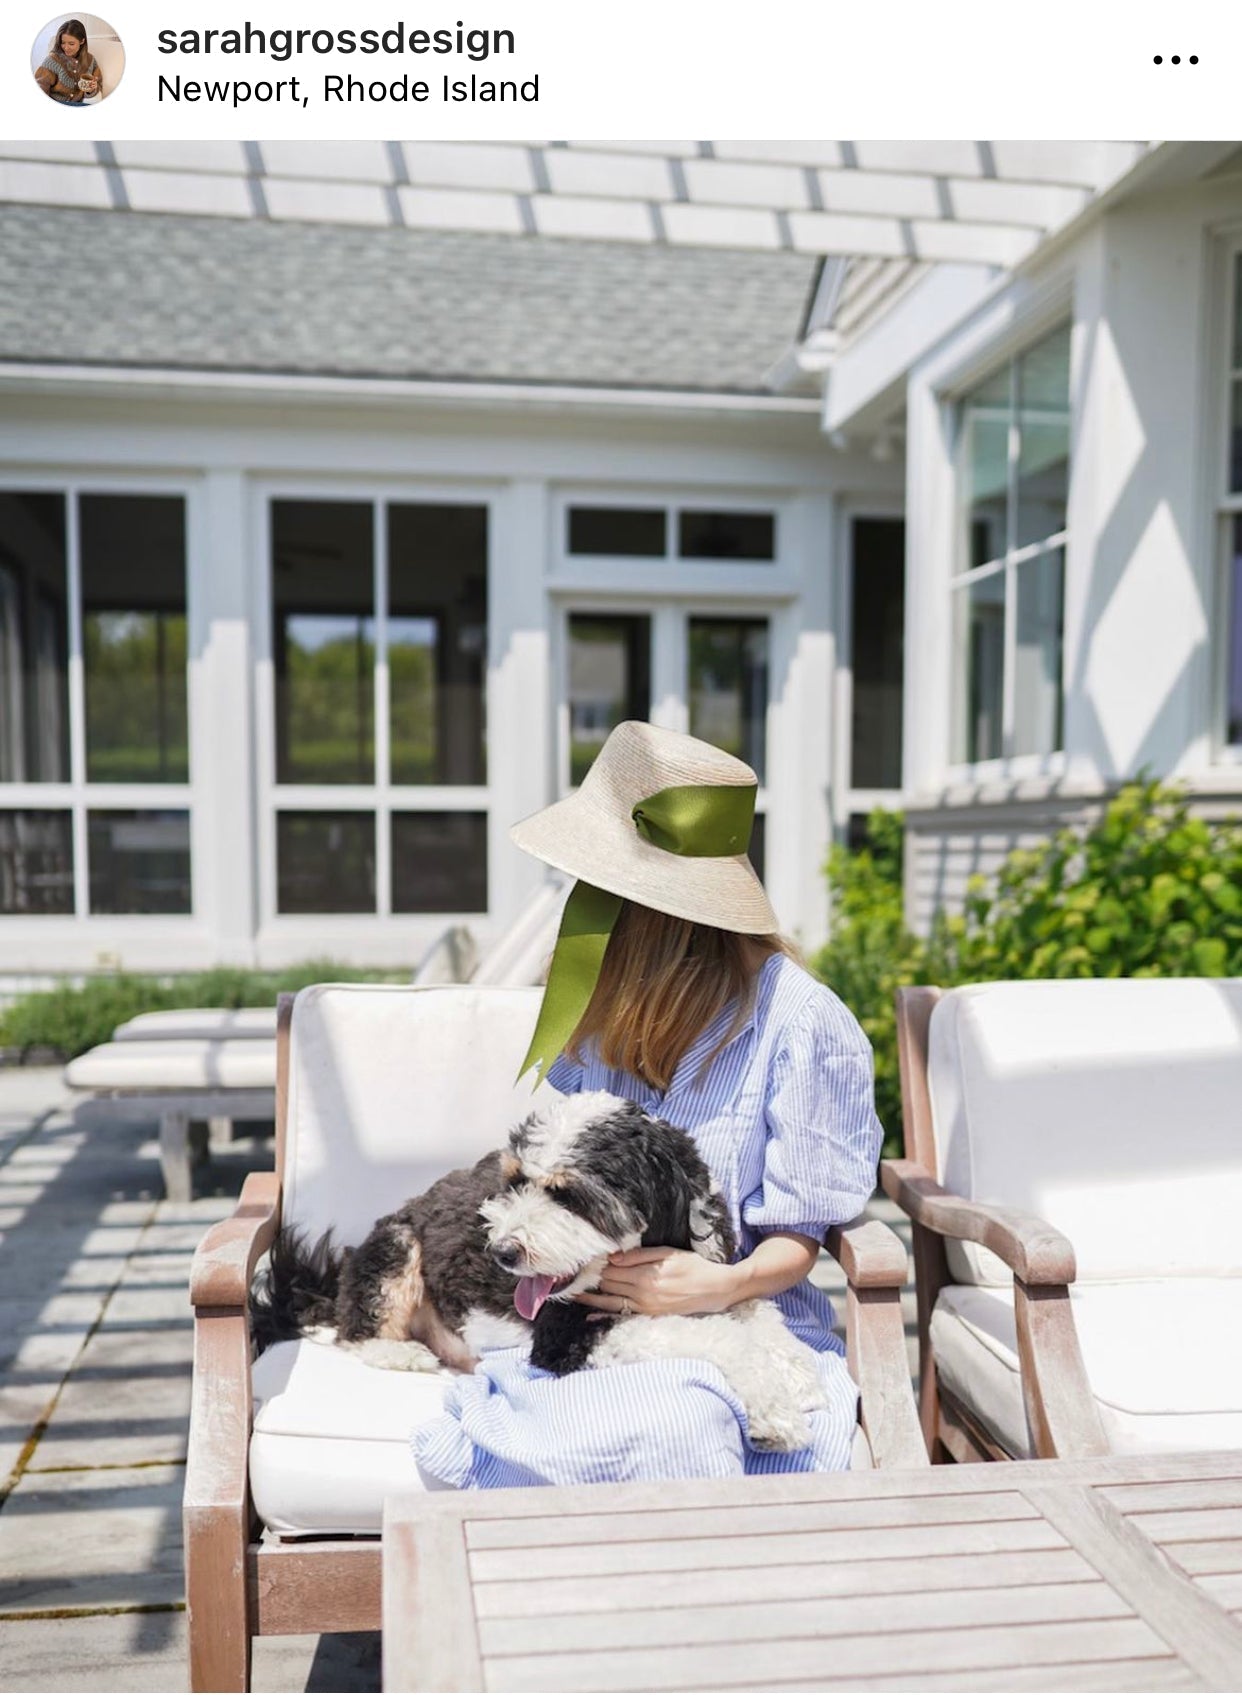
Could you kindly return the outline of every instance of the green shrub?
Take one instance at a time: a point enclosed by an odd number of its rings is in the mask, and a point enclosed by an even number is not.
[[[925,980],[927,945],[909,931],[904,921],[902,877],[904,822],[901,814],[876,810],[868,818],[868,845],[854,852],[838,845],[830,849],[826,869],[832,901],[832,927],[829,941],[811,963],[814,971],[837,993],[858,1019],[874,1050],[877,1112],[886,1130],[885,1156],[900,1155],[901,1098],[897,1061],[894,998],[896,987]]]
[[[1242,974],[1242,826],[1193,817],[1181,792],[1151,780],[1125,786],[1107,805],[1100,819],[1084,832],[1065,828],[1037,847],[1009,855],[992,888],[973,879],[961,920],[941,925],[956,982],[1022,978],[1153,976],[1221,976]]]
[[[91,978],[79,987],[66,985],[20,997],[0,1012],[0,1048],[14,1049],[23,1054],[34,1048],[52,1049],[65,1061],[111,1038],[114,1027],[139,1013],[183,1007],[238,1007],[271,1006],[280,992],[292,992],[308,984],[323,981],[408,981],[409,972],[384,972],[351,967],[321,958],[269,973],[221,966],[198,974],[163,976],[117,973]]]
[[[811,965],[857,1015],[875,1050],[877,1109],[886,1130],[885,1154],[901,1150],[901,1112],[893,999],[896,987],[926,981],[946,986],[987,980],[1111,976],[1242,976],[1242,824],[1194,818],[1181,792],[1146,779],[1122,787],[1087,829],[1065,828],[1034,848],[1011,853],[992,882],[972,878],[962,915],[938,915],[928,940],[911,935],[902,915],[902,815],[877,811],[868,818],[868,845],[857,853],[834,846],[825,867],[834,905],[831,939]]]

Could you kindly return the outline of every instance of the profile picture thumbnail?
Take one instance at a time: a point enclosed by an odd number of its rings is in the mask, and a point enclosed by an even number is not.
[[[91,13],[61,14],[50,20],[37,35],[32,52],[32,67],[36,83],[48,98],[60,105],[76,109],[97,105],[115,91],[124,73],[125,53],[120,39],[110,23]]]

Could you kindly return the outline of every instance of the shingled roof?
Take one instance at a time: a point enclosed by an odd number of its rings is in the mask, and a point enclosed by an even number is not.
[[[790,252],[739,252],[394,227],[369,227],[10,204],[0,205],[0,361],[558,385],[750,394],[771,392],[764,379],[799,335],[818,264],[814,256]]]

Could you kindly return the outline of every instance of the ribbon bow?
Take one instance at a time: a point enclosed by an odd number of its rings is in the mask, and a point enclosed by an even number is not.
[[[534,1034],[517,1076],[519,1080],[533,1066],[538,1067],[537,1083],[564,1048],[591,1000],[623,897],[579,880],[574,885],[565,906]],[[754,785],[686,785],[669,787],[635,803],[630,815],[638,834],[651,845],[679,856],[713,858],[737,856],[746,853],[753,825],[756,791]]]

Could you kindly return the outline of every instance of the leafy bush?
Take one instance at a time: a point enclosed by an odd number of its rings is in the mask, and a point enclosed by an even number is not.
[[[66,985],[20,997],[0,1012],[0,1047],[25,1053],[34,1048],[49,1048],[67,1060],[109,1039],[115,1027],[129,1018],[148,1011],[196,1007],[236,1008],[273,1005],[278,994],[321,981],[406,981],[409,974],[358,969],[327,959],[307,961],[275,973],[222,967],[195,974],[164,976],[117,973],[88,979],[80,988]]]
[[[972,878],[962,915],[938,915],[928,939],[913,936],[904,923],[902,904],[902,815],[877,811],[868,818],[868,845],[856,853],[834,846],[825,867],[833,900],[833,935],[812,966],[857,1015],[875,1050],[877,1110],[886,1128],[886,1155],[900,1150],[901,1114],[893,998],[897,986],[930,981],[945,986],[986,980],[1084,977],[1242,975],[1242,825],[1234,821],[1214,823],[1193,816],[1181,792],[1146,779],[1122,787],[1087,829],[1064,828],[1034,848],[1012,852],[992,882]]]
[[[812,962],[812,968],[841,998],[858,1019],[874,1050],[877,1112],[886,1130],[885,1155],[900,1154],[901,1099],[897,1060],[894,996],[898,986],[927,980],[927,945],[905,926],[902,879],[904,820],[901,814],[876,810],[868,817],[868,844],[855,852],[837,844],[830,850],[826,869],[832,900],[832,927],[829,941]]]

